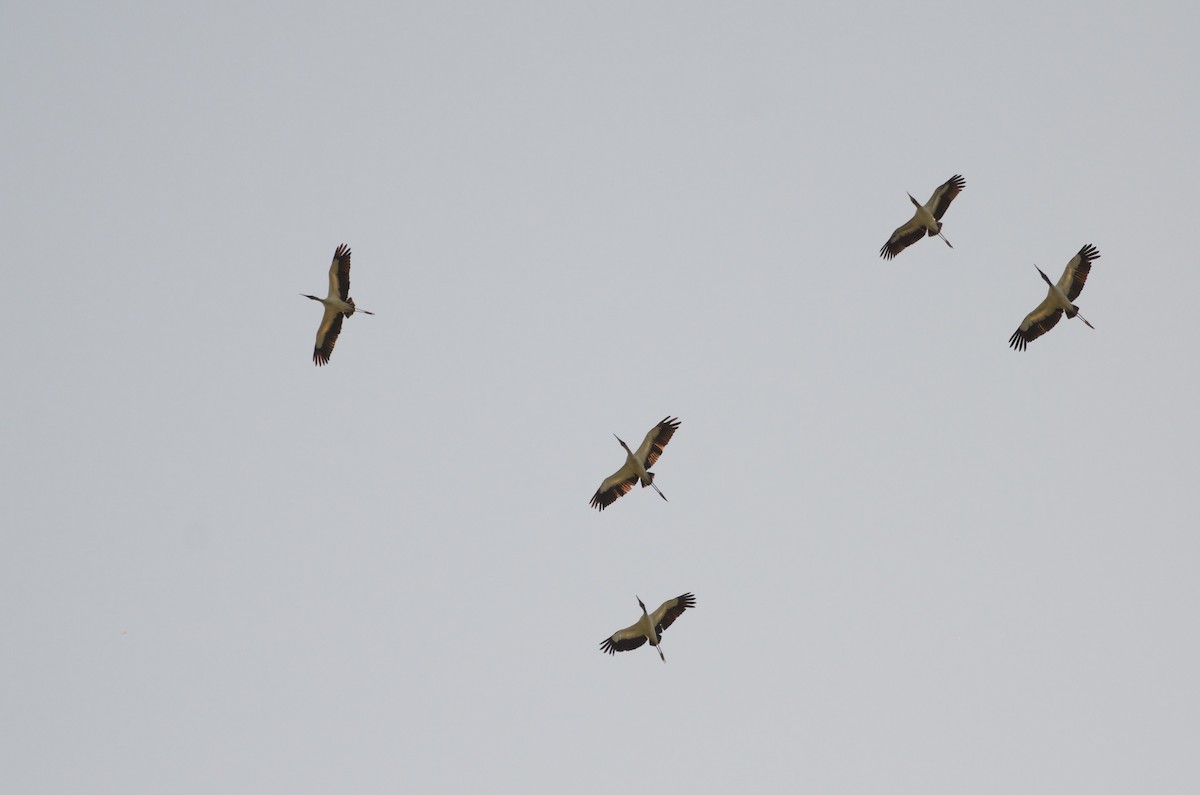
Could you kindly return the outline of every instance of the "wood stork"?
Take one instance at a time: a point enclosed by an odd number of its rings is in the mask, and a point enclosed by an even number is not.
[[[661,659],[665,664],[665,657],[661,649],[661,637],[664,632],[686,609],[695,607],[695,596],[689,592],[661,604],[651,615],[647,613],[644,603],[635,595],[643,613],[642,617],[632,625],[616,632],[600,644],[601,650],[611,655],[619,651],[628,651],[642,646],[647,640],[657,649]]]
[[[342,327],[343,318],[351,316],[357,311],[371,315],[375,314],[367,310],[357,309],[353,299],[349,297],[351,250],[345,243],[336,248],[329,271],[329,288],[327,297],[323,299],[313,295],[301,294],[306,297],[324,304],[324,313],[317,331],[313,359],[316,366],[322,366],[329,361]]]
[[[636,453],[631,451],[624,441],[616,436],[617,440],[626,453],[626,462],[621,468],[604,480],[590,501],[590,505],[602,511],[617,499],[627,494],[639,481],[644,489],[648,485],[653,487],[663,499],[667,499],[654,482],[655,473],[647,471],[657,460],[681,423],[678,419],[668,416],[648,432]]]
[[[1047,297],[1028,315],[1010,338],[1010,346],[1015,350],[1023,351],[1029,343],[1046,333],[1058,323],[1064,312],[1069,319],[1077,316],[1090,328],[1095,328],[1079,312],[1079,308],[1071,302],[1082,292],[1093,262],[1101,256],[1093,244],[1085,244],[1069,262],[1057,284],[1053,283],[1040,268],[1035,267],[1049,287]]]
[[[960,175],[955,175],[935,190],[928,202],[923,206],[909,194],[907,195],[917,210],[909,221],[895,230],[887,242],[880,250],[880,255],[885,259],[892,259],[906,248],[927,235],[931,237],[937,234],[949,247],[954,248],[942,233],[942,224],[940,220],[953,200],[965,187],[965,179]]]

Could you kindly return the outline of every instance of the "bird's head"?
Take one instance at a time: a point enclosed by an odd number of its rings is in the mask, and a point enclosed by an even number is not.
[[[626,443],[617,436],[614,433],[614,436],[617,440],[620,445],[621,446],[627,450],[628,450]]]
[[[303,294],[301,294],[302,296],[310,299],[319,301],[320,299],[317,297],[313,295]]]
[[[907,195],[913,205],[919,208],[922,206],[909,192]]]
[[[639,605],[645,614],[646,611],[647,612],[644,604],[636,594],[635,597],[637,600]]]
[[[1035,268],[1038,272],[1043,280],[1049,285],[1053,286],[1053,283],[1047,275],[1039,268],[1035,264]]]

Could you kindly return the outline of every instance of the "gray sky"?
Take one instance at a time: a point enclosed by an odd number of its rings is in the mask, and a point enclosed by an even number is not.
[[[1200,645],[1196,631],[1196,322],[1200,91],[1194,4],[1002,4],[351,4],[11,4],[0,32],[4,254],[9,296],[0,499],[0,779],[12,793],[646,792],[995,793],[1195,793],[1200,786]],[[1097,330],[1067,320],[1020,354],[1006,339],[1046,292],[1032,265],[1054,275],[1088,241],[1102,253],[1078,302]],[[612,433],[632,441],[669,413],[684,423],[655,469],[669,504],[640,488],[598,515],[587,499],[623,459]],[[378,315],[348,320],[329,368],[310,362],[319,308],[297,294],[323,292],[329,259],[341,241],[354,247],[353,297]],[[666,666],[648,648],[608,658],[597,644],[638,616],[635,593],[652,605],[690,589],[699,601],[665,636]],[[927,239],[886,263],[877,250],[920,200],[955,172],[968,184],[944,218],[953,249]]]

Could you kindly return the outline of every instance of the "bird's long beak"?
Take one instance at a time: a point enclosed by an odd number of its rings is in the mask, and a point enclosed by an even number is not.
[[[614,436],[621,445],[624,446],[625,444],[614,432]]]
[[[913,204],[918,208],[922,206],[910,193],[907,193],[908,197]]]

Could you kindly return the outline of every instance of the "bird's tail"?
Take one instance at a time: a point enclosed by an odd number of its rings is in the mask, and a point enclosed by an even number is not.
[[[647,472],[648,480],[641,485],[644,489],[646,485],[650,485],[659,495],[664,501],[668,501],[665,496],[654,482],[655,473],[651,472]]]
[[[942,222],[939,221],[937,234],[949,247],[953,248],[952,244],[945,237],[942,233]]]
[[[370,315],[376,314],[367,310],[363,310],[356,307],[353,298],[348,297],[347,302],[351,307],[351,311],[345,315],[348,317],[356,312],[361,312]]]

